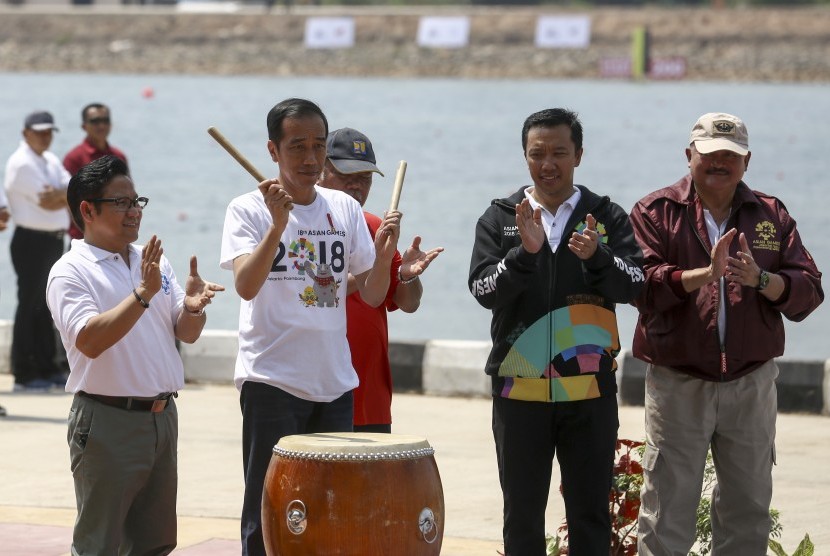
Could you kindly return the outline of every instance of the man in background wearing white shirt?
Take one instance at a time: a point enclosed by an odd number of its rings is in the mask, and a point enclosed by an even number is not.
[[[18,303],[14,322],[11,355],[12,372],[15,378],[14,391],[45,391],[55,386],[63,386],[65,379],[56,362],[56,333],[45,299],[46,280],[51,267],[62,255],[64,248],[64,234],[69,224],[66,200],[66,190],[70,177],[59,159],[49,150],[56,127],[53,116],[49,112],[37,111],[28,115],[24,120],[23,139],[18,148],[8,160],[5,172],[5,189],[8,199],[9,211],[16,225],[10,247],[11,257],[18,281]]]

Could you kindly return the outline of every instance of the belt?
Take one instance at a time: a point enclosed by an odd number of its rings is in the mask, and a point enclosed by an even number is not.
[[[163,411],[168,405],[172,398],[177,396],[177,392],[169,393],[164,393],[153,399],[130,397],[109,396],[105,395],[91,394],[80,390],[77,395],[97,401],[106,405],[128,410],[150,412],[155,413]]]

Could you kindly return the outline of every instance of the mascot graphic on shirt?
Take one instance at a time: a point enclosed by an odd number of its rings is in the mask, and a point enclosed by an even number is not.
[[[318,267],[318,273],[314,273],[313,264],[309,261],[305,261],[304,269],[308,276],[315,282],[311,288],[306,287],[302,294],[299,294],[300,299],[306,306],[329,307],[335,307],[339,306],[339,298],[336,294],[341,281],[335,278],[330,265],[321,263]]]

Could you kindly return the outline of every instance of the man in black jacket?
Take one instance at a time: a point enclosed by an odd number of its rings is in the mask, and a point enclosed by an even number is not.
[[[582,126],[576,114],[565,109],[549,109],[528,116],[522,129],[522,146],[533,183],[507,198],[495,200],[478,221],[468,283],[475,300],[494,313],[491,328],[493,346],[485,370],[492,378],[493,412],[492,423],[504,504],[504,543],[507,556],[545,555],[545,512],[555,454],[559,459],[571,554],[607,556],[610,546],[611,527],[608,503],[618,425],[614,358],[620,350],[614,305],[631,301],[643,286],[642,256],[625,211],[609,200],[573,183],[573,173],[582,160]]]

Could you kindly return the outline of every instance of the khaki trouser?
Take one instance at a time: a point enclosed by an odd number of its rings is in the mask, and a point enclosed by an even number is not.
[[[75,395],[68,419],[68,438],[78,513],[73,533],[72,556],[160,556],[169,554],[176,546],[177,449],[178,423],[177,410],[172,397],[166,409],[157,413],[124,410],[109,406],[89,398]]]
[[[704,381],[665,367],[649,365],[646,377],[645,421],[647,447],[643,459],[644,475],[639,518],[639,554],[646,556],[686,556],[694,543],[696,515],[707,451],[711,446],[718,482],[712,493],[712,556],[743,555],[765,555],[770,530],[769,507],[772,495],[772,477],[777,399],[775,381],[779,371],[773,360],[769,361],[745,377],[729,382]]]

